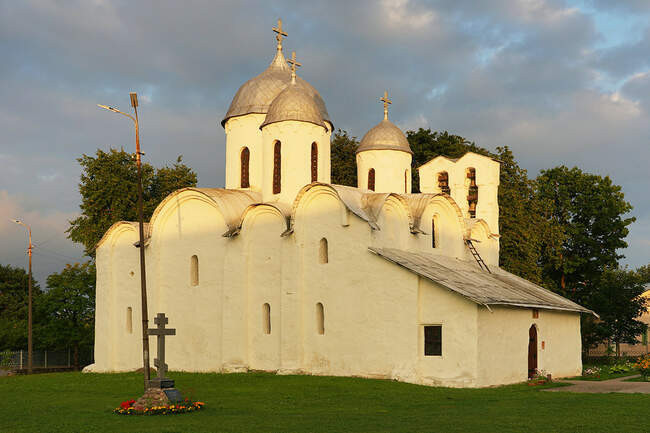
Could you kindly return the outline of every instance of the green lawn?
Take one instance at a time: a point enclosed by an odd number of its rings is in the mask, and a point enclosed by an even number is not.
[[[270,374],[206,374],[172,373],[177,385],[186,395],[206,402],[206,408],[198,413],[151,417],[114,415],[112,411],[121,401],[141,395],[141,376],[136,374],[100,374],[59,373],[0,378],[0,432],[250,432],[399,432],[403,431],[470,432],[639,432],[648,430],[647,418],[650,395],[552,393],[540,392],[541,387],[521,385],[476,390],[427,387],[382,380],[305,376],[278,376]]]

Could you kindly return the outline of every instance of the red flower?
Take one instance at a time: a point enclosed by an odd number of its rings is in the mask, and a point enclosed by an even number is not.
[[[122,409],[127,409],[132,406],[135,402],[135,400],[129,400],[122,402],[121,405],[120,405]]]

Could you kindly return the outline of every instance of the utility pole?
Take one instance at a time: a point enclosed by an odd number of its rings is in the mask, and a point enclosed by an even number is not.
[[[146,284],[145,250],[144,239],[143,195],[141,160],[141,154],[139,139],[139,129],[137,109],[138,103],[136,92],[131,92],[130,97],[131,105],[134,110],[135,117],[121,111],[113,107],[98,104],[99,107],[118,113],[130,118],[134,122],[136,147],[136,160],[138,180],[138,205],[139,231],[139,241],[138,245],[140,256],[141,294],[142,316],[142,334],[143,356],[144,382],[144,387],[145,391],[149,388],[150,382],[150,365],[148,331],[148,314]]]
[[[33,328],[32,309],[32,251],[33,247],[32,242],[31,227],[19,220],[10,220],[17,224],[22,225],[28,230],[28,255],[29,259],[28,276],[28,362],[27,366],[28,374],[32,374],[33,370],[33,355],[32,330]]]

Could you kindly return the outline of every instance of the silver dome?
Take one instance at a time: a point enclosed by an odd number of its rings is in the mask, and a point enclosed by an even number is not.
[[[261,129],[266,125],[278,122],[290,120],[306,122],[312,123],[327,129],[327,127],[324,123],[321,112],[315,100],[305,87],[296,82],[288,85],[273,101],[270,106],[265,119],[260,128]]]
[[[388,119],[384,119],[377,125],[367,132],[362,139],[355,153],[371,150],[394,150],[401,151],[413,154],[406,137],[402,131]]]
[[[291,71],[281,51],[278,50],[273,60],[267,69],[259,75],[249,80],[241,86],[235,95],[225,116],[221,123],[223,127],[227,120],[233,117],[254,113],[264,114],[268,113],[271,102],[291,83]],[[305,90],[315,103],[320,113],[320,118],[332,124],[324,102],[318,91],[306,81],[298,77],[296,84]]]

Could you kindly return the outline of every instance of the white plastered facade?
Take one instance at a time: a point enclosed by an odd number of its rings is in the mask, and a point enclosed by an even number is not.
[[[412,194],[409,171],[404,192],[404,174],[410,167],[411,154],[393,150],[370,150],[357,154],[360,174],[376,164],[376,193],[360,188],[330,185],[330,136],[333,126],[327,121],[322,125],[290,119],[264,125],[265,114],[251,113],[226,119],[226,188],[186,188],[175,192],[160,203],[147,227],[146,254],[149,317],[164,311],[176,333],[166,344],[167,362],[171,370],[229,372],[263,370],[276,372],[385,378],[421,384],[477,388],[526,380],[529,327],[538,326],[538,368],[559,377],[581,372],[579,312],[542,309],[534,320],[531,307],[490,306],[449,289],[444,283],[405,268],[370,252],[369,248],[391,248],[470,263],[481,272],[465,241],[471,239],[488,267],[499,267],[498,203],[499,163],[482,155],[468,154],[456,161],[439,157],[420,167],[421,194]],[[87,371],[106,372],[134,370],[141,366],[141,326],[137,224],[121,221],[109,229],[96,248],[97,286],[95,362]],[[442,355],[429,356],[424,353],[424,326],[442,326]],[[476,218],[468,218],[466,169],[475,168],[479,194]],[[274,193],[274,142],[281,141],[281,193]],[[241,188],[241,150],[249,147],[249,187]],[[449,171],[451,195],[442,194],[434,181],[440,171]],[[311,182],[312,167],[311,144],[318,143],[318,182]],[[155,339],[151,339],[151,353],[155,353]]]

